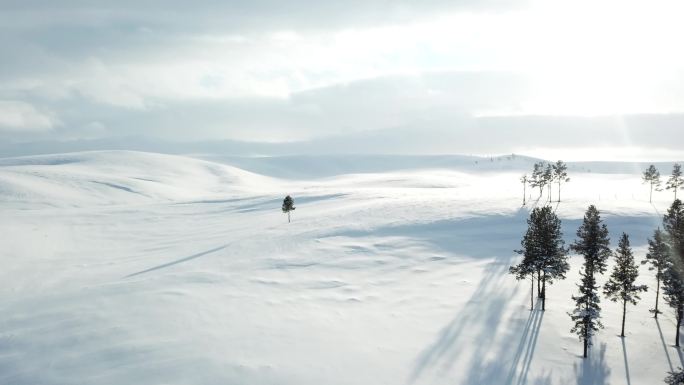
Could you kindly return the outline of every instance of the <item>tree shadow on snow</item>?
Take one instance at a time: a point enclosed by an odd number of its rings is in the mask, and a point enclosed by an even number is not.
[[[449,377],[452,368],[457,367],[459,372],[465,372],[463,384],[551,384],[551,373],[544,374],[528,381],[528,374],[534,355],[544,314],[541,310],[526,311],[527,317],[517,314],[504,321],[504,313],[516,291],[502,284],[503,280],[509,280],[508,268],[513,261],[513,257],[504,258],[500,257],[491,262],[484,270],[481,281],[469,300],[452,321],[442,328],[433,342],[420,353],[416,359],[414,369],[407,382],[411,384],[427,377]],[[472,347],[472,350],[462,350],[464,346]]]
[[[428,222],[422,222],[396,225],[392,224],[369,229],[346,229],[338,230],[322,235],[322,237],[332,237],[336,236],[353,237],[375,236],[380,237],[396,236],[410,238],[428,243],[447,253],[476,258],[495,257],[503,255],[511,255],[513,250],[520,247],[520,240],[527,227],[526,221],[529,213],[525,208],[519,210],[513,215],[505,215],[499,214],[450,219]],[[646,239],[652,234],[653,229],[654,217],[646,216],[628,216],[616,217],[606,216],[605,220],[614,240],[624,231],[629,233],[635,247],[646,243]],[[564,238],[568,244],[574,241],[576,229],[582,224],[582,219],[562,219]]]
[[[123,277],[124,279],[140,275],[157,270],[163,269],[168,267],[189,261],[227,248],[230,245],[228,244],[214,248],[182,258],[166,263],[149,268],[144,270],[129,274]]]
[[[665,342],[660,324],[658,319],[656,318],[655,320],[659,334],[661,342],[662,345],[669,365],[670,371],[674,371],[674,370],[668,349],[668,347],[666,343]]]
[[[336,230],[323,236],[328,237],[365,237],[369,236],[378,237],[402,237],[414,239],[430,244],[444,252],[459,255],[479,258],[506,255],[511,255],[514,249],[519,246],[521,237],[526,227],[526,212],[518,215],[493,215],[435,221],[429,222],[394,225],[389,225],[368,229],[348,229]]]
[[[599,350],[597,351],[592,347],[587,358],[582,359],[581,363],[574,363],[574,370],[578,385],[601,385],[609,383],[608,379],[610,375],[610,370],[607,365],[605,357],[607,345],[606,343],[601,343]]]

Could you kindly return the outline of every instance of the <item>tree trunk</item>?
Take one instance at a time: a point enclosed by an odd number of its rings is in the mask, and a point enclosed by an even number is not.
[[[658,277],[657,282],[656,298],[655,309],[655,313],[654,318],[656,318],[657,320],[658,314],[658,308],[659,292],[660,280]]]
[[[530,303],[530,310],[531,312],[534,308],[533,298],[534,292],[534,274],[532,274],[531,277],[531,284]]]
[[[539,270],[537,270],[537,296],[540,297],[541,297],[542,293],[541,292],[541,271]]]
[[[523,202],[523,207],[526,203],[526,182],[523,182],[524,184]]]
[[[290,212],[288,211],[287,215],[288,213],[288,223],[290,223],[291,222],[290,217]]]
[[[588,323],[587,321],[583,321],[585,322],[585,328],[583,342],[583,357],[586,358],[587,358],[588,348]]]
[[[626,300],[623,299],[623,311],[622,324],[621,337],[625,337],[624,333],[625,327],[626,308]]]
[[[651,182],[650,187],[649,203],[652,203],[652,194],[653,186],[653,182]]]
[[[682,310],[681,308],[677,310],[677,314],[676,316],[677,320],[676,327],[676,341],[675,346],[679,347],[680,346],[679,341],[680,329],[682,314]]]
[[[545,288],[546,274],[544,271],[542,282],[542,289],[541,293],[542,303],[542,311],[545,311]]]
[[[561,200],[561,182],[559,179],[558,185],[559,189],[558,187],[558,198],[557,202],[560,202]]]

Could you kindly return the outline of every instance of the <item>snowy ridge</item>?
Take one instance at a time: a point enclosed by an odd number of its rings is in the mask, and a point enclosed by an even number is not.
[[[276,181],[237,168],[180,156],[124,151],[100,151],[90,152],[0,159],[0,201],[55,206],[76,206],[91,204],[120,204],[149,203],[161,201],[197,199],[239,194],[252,190],[256,185],[266,189]]]

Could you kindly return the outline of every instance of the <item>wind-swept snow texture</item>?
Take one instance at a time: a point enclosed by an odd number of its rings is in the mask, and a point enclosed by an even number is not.
[[[464,157],[457,161],[424,163],[398,170],[355,174],[317,170],[318,179],[301,174],[293,180],[262,176],[230,166],[184,157],[131,152],[94,152],[0,160],[0,384],[368,384],[658,384],[669,370],[682,366],[683,354],[673,347],[675,330],[670,309],[656,321],[648,311],[656,300],[652,288],[637,306],[628,306],[627,338],[619,339],[621,306],[602,300],[604,329],[598,334],[586,360],[581,360],[582,344],[570,331],[570,312],[582,257],[572,256],[568,279],[548,287],[547,312],[529,311],[529,281],[517,282],[507,269],[521,258],[515,253],[525,229],[528,210],[536,204],[536,190],[529,205],[521,209],[522,187],[517,179],[535,161],[523,158],[479,159]],[[623,164],[601,164],[602,174],[571,164],[571,182],[563,185],[563,202],[553,205],[562,221],[567,244],[571,242],[588,204],[596,204],[610,230],[614,249],[620,232],[629,233],[637,260],[643,260],[649,238],[669,204],[671,193],[656,193],[653,206],[648,203],[648,187],[641,184],[639,166],[632,172]],[[280,207],[285,194],[294,196],[296,208],[289,225]],[[260,165],[296,169],[285,157]],[[654,275],[642,266],[639,282],[654,286]]]

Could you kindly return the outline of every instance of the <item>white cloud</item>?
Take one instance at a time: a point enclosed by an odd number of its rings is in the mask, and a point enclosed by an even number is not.
[[[197,7],[181,1],[166,2],[162,11],[155,2],[144,5],[125,0],[103,7],[95,3],[77,2],[66,6],[27,1],[0,15],[0,50],[16,53],[0,63],[0,99],[24,101],[23,113],[4,114],[3,138],[10,137],[9,131],[48,130],[58,123],[48,111],[57,111],[65,123],[49,135],[61,138],[142,134],[176,140],[223,139],[270,141],[308,140],[367,131],[411,129],[437,132],[473,126],[472,135],[487,131],[482,122],[507,122],[518,130],[525,129],[514,124],[530,115],[563,117],[542,122],[551,125],[573,122],[567,132],[595,121],[571,119],[575,116],[608,116],[647,113],[679,116],[684,110],[684,52],[679,47],[684,25],[678,21],[684,7],[678,0],[635,1],[543,0],[521,1],[518,7],[501,6],[505,1],[460,1],[432,0],[422,3],[352,0],[351,4],[299,1],[218,2],[211,7]],[[457,150],[475,153],[489,143],[465,141],[470,145]],[[108,129],[83,129],[95,121]],[[529,137],[533,149],[539,137]]]
[[[54,117],[47,113],[40,111],[30,104],[21,101],[5,100],[0,100],[0,131],[37,132],[49,131],[55,127],[58,122]]]

